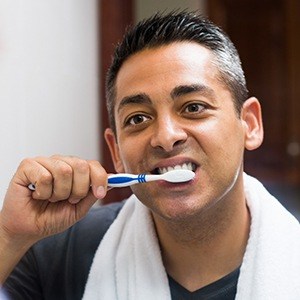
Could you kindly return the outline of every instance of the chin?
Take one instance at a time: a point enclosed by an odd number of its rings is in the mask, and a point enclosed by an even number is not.
[[[166,200],[162,205],[158,205],[157,207],[149,208],[151,209],[153,214],[157,215],[161,218],[167,221],[176,222],[190,221],[195,218],[199,218],[207,209],[207,205],[200,205],[199,207],[199,202],[195,204],[194,204],[189,201],[185,201],[174,203],[174,201],[169,206]]]

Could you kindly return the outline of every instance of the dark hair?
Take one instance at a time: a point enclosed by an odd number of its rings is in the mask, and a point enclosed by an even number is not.
[[[122,65],[127,58],[136,53],[144,49],[155,48],[175,42],[195,42],[211,50],[214,55],[215,59],[214,63],[219,71],[220,79],[229,89],[234,99],[237,113],[240,114],[241,109],[243,102],[248,98],[248,92],[244,75],[238,53],[235,47],[227,35],[218,27],[200,15],[193,13],[184,11],[178,12],[175,11],[164,15],[160,13],[157,13],[151,17],[140,22],[135,26],[127,30],[122,40],[117,46],[114,53],[112,63],[108,71],[106,82],[106,88],[107,106],[111,129],[116,130],[114,114],[115,90],[115,84],[117,75]]]

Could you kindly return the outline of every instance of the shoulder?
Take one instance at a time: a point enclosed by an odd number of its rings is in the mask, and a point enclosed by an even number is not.
[[[82,232],[82,231],[89,230],[92,228],[97,228],[96,233],[101,234],[103,229],[105,232],[111,224],[115,219],[119,213],[124,204],[124,201],[121,202],[119,202],[105,205],[92,208],[87,215],[87,216],[73,226],[70,230]],[[93,226],[98,226],[96,227]]]
[[[93,207],[85,217],[70,228],[62,233],[52,236],[41,241],[37,243],[33,248],[38,251],[42,248],[46,248],[49,249],[54,247],[56,248],[60,247],[64,244],[72,245],[76,246],[78,244],[82,246],[79,248],[85,247],[89,248],[92,246],[97,247],[108,229],[113,222],[116,218],[124,204],[125,201],[119,202],[97,207]]]
[[[28,298],[22,296],[22,299],[40,299],[43,293],[45,299],[81,299],[91,264],[95,253],[104,235],[117,216],[125,202],[119,202],[91,209],[87,216],[72,227],[62,233],[44,239],[34,245],[21,260],[12,273],[5,284],[6,289],[14,299],[26,291],[28,292]]]
[[[88,268],[92,261],[94,254],[107,230],[116,218],[119,212],[123,206],[125,202],[119,202],[91,209],[86,217],[64,232],[47,238],[39,242],[32,247],[32,253],[36,260],[44,262],[40,265],[47,266],[51,261],[53,267],[58,267],[62,262],[66,267],[66,261],[70,263],[71,268],[74,264],[74,260],[79,259],[83,262],[84,267]],[[45,256],[48,258],[46,263]]]

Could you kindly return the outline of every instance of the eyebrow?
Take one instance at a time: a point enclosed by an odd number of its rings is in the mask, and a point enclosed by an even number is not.
[[[214,98],[215,96],[214,90],[205,85],[201,84],[191,84],[189,85],[183,85],[177,86],[172,90],[170,95],[173,100],[178,97],[186,95],[191,93],[198,92],[199,92],[205,96],[209,97],[210,98]]]
[[[118,112],[125,106],[131,104],[151,104],[152,102],[149,96],[145,93],[140,93],[138,94],[132,95],[124,97],[120,102],[119,106],[118,107]]]
[[[209,97],[213,100],[215,95],[214,90],[209,87],[205,85],[201,84],[192,84],[188,85],[180,85],[173,88],[170,94],[171,98],[174,100],[179,97],[182,96],[192,93],[199,92],[205,96]],[[149,104],[149,106],[152,102],[150,96],[145,93],[140,93],[134,95],[126,96],[122,98],[119,104],[117,111],[119,112],[124,106],[132,104]]]

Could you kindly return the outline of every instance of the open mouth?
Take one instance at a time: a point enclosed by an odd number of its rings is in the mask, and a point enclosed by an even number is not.
[[[185,163],[173,166],[163,167],[159,168],[155,168],[151,173],[152,174],[163,174],[170,171],[175,170],[181,169],[185,170],[189,170],[195,172],[197,168],[197,165],[195,163],[189,162],[187,163]]]

